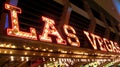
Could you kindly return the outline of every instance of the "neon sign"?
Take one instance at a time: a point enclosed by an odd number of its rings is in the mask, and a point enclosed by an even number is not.
[[[78,46],[79,48],[80,44],[78,37],[75,35],[76,33],[73,27],[72,27],[68,25],[64,25],[63,27],[66,35],[68,36],[67,39],[69,43],[73,46]],[[76,42],[74,42],[70,39],[73,38],[74,38]],[[69,33],[68,30],[71,30],[72,32],[73,33]]]
[[[35,28],[30,27],[32,28],[30,28],[30,33],[21,31],[19,30],[19,26],[17,13],[22,13],[21,9],[17,7],[7,4],[5,4],[5,9],[9,10],[10,12],[10,14],[11,18],[10,16],[11,20],[11,25],[12,27],[11,28],[7,28],[7,34],[11,36],[13,36],[25,38],[30,39],[37,40],[36,32]]]
[[[71,26],[65,24],[63,27],[65,33],[67,37],[67,41],[65,39],[62,38],[57,29],[55,26],[55,24],[54,20],[51,19],[44,16],[42,16],[42,21],[45,23],[43,31],[41,35],[37,35],[36,33],[36,29],[32,27],[30,27],[30,32],[28,32],[20,31],[19,27],[18,16],[18,12],[19,14],[23,12],[22,11],[20,8],[13,6],[9,4],[5,4],[5,9],[8,10],[9,10],[11,21],[10,20],[11,27],[7,28],[7,35],[17,37],[26,38],[24,39],[38,40],[48,42],[52,42],[52,38],[49,36],[48,35],[56,36],[56,42],[59,44],[67,45],[67,42],[71,45],[72,46],[80,47],[80,42],[77,36],[76,37],[76,32],[74,28]],[[100,49],[102,51],[116,52],[120,53],[120,46],[119,48],[118,43],[112,41],[105,38],[101,38],[101,37],[94,34],[90,33],[86,31],[83,31],[86,36],[94,49],[96,50]],[[73,38],[74,40],[74,41],[72,40]],[[70,30],[71,32],[68,31]]]
[[[95,50],[99,49],[98,48],[98,45],[99,45],[100,46],[100,50],[105,51],[113,52],[117,52],[120,53],[120,49],[118,43],[112,41],[105,38],[101,38],[100,36],[95,35],[91,33],[89,33],[86,31],[84,31],[84,33],[87,37]],[[98,44],[97,46],[97,43],[95,42],[98,42]]]
[[[57,43],[62,44],[66,44],[66,41],[64,40],[63,39],[58,32],[54,25],[55,24],[54,20],[50,19],[46,17],[42,16],[42,19],[45,23],[44,29],[42,35],[39,35],[40,40],[43,41],[52,42],[52,41],[51,37],[47,36],[49,35],[47,34],[57,36],[56,41],[57,39]]]

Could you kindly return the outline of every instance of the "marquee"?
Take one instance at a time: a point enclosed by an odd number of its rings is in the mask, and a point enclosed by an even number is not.
[[[22,12],[23,11],[19,8],[15,6],[13,6],[9,4],[5,4],[5,9],[9,11],[10,17],[9,15],[10,19],[10,25],[8,29],[7,27],[7,35],[10,36],[24,38],[24,39],[37,40],[45,42],[52,42],[52,38],[48,35],[56,36],[56,42],[59,44],[63,45],[67,45],[68,42],[71,46],[79,47],[83,44],[80,44],[80,42],[77,36],[76,37],[76,32],[74,28],[72,26],[64,24],[63,26],[64,32],[67,37],[66,40],[63,38],[62,37],[55,26],[55,22],[54,20],[44,16],[41,17],[43,22],[45,23],[44,26],[43,31],[41,35],[36,33],[36,29],[32,27],[28,28],[30,29],[30,32],[21,31],[20,29],[18,20],[19,20],[18,18],[18,14],[21,14]],[[101,49],[99,50],[104,51],[115,52],[120,53],[120,47],[119,47],[117,42],[114,42],[105,38],[103,38],[99,36],[92,33],[86,32],[88,31],[84,31],[83,30],[84,34],[91,44],[94,49],[96,50]],[[70,30],[71,32],[68,31]],[[73,40],[74,38],[74,42]]]

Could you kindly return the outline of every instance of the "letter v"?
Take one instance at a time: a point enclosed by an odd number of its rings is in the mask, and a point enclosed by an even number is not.
[[[95,50],[97,50],[96,39],[95,41],[95,36],[96,35],[92,34],[89,35],[89,33],[86,31],[84,31],[84,33],[87,37],[90,42]],[[90,35],[93,37],[91,38],[90,39]]]

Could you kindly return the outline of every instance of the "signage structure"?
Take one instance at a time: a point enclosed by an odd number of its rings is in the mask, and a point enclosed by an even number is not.
[[[66,25],[63,26],[64,32],[67,37],[66,40],[62,38],[57,29],[55,26],[55,21],[47,17],[43,16],[41,17],[43,22],[45,23],[44,28],[42,34],[43,35],[37,35],[36,33],[36,29],[32,27],[30,27],[30,32],[28,32],[20,31],[19,26],[18,18],[18,14],[22,13],[22,10],[19,8],[15,6],[13,6],[9,4],[5,4],[5,9],[8,10],[9,10],[10,18],[11,18],[10,22],[11,26],[10,25],[8,29],[7,27],[7,35],[17,37],[26,38],[24,39],[38,40],[46,42],[52,42],[52,38],[49,36],[47,35],[51,35],[56,36],[56,42],[59,44],[67,45],[67,42],[72,46],[80,47],[80,42],[77,36],[76,37],[76,32],[74,28],[72,26]],[[119,48],[118,43],[112,41],[105,38],[101,38],[101,37],[94,34],[90,33],[86,31],[83,31],[86,36],[94,49],[96,50],[101,49],[99,50],[104,51],[115,52],[120,53],[120,46]],[[74,41],[72,40],[73,38],[74,40]],[[71,32],[68,31],[70,30]]]

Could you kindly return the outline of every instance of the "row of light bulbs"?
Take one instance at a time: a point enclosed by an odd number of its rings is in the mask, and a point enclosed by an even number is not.
[[[30,57],[22,57],[24,56],[20,57],[21,61],[29,61]],[[12,56],[10,56],[10,60],[13,61],[17,60],[16,59],[16,57]]]
[[[85,52],[74,52],[76,51],[72,52],[69,52],[65,50],[59,49],[58,48],[58,52],[63,53],[63,54],[70,53],[77,54],[77,56],[72,56],[78,58],[82,56],[79,55],[84,55],[82,57],[87,58],[89,54]],[[35,50],[39,51],[37,50],[43,51],[54,52],[54,50],[53,49],[43,48],[39,47],[35,48],[37,47],[32,47],[23,45],[22,48],[26,50]],[[19,48],[13,44],[9,43],[0,43],[0,47],[7,48],[13,48],[11,49]],[[109,57],[107,56],[113,57],[117,55],[108,54],[104,54],[96,53],[94,54],[99,55],[97,56],[102,58],[102,56],[104,56]],[[10,51],[11,52],[7,52],[11,54],[14,52]],[[60,55],[60,57],[64,57],[64,55]],[[5,50],[3,53],[7,53]],[[26,51],[24,54],[27,55]],[[1,51],[0,50],[0,52],[1,52]],[[35,56],[35,53],[34,54]],[[49,56],[50,56],[50,55],[49,54]]]
[[[73,58],[75,59],[71,58],[55,58],[51,57],[53,58],[49,58],[42,57],[42,60],[45,61],[47,60],[48,62],[48,58],[50,62],[51,61],[56,61],[57,60],[63,62],[70,62],[74,61],[75,63],[75,61],[80,62],[93,62],[97,61],[101,62],[112,61],[111,59],[90,59],[86,58],[88,59],[83,58],[79,59],[80,58]],[[13,61],[15,61],[16,58],[20,58],[22,62],[23,61],[28,61],[32,58],[30,57],[25,57],[27,56],[23,57],[25,56],[18,57],[14,56],[10,56],[10,60]],[[112,62],[116,62],[120,61],[120,58],[119,60],[117,59]]]

